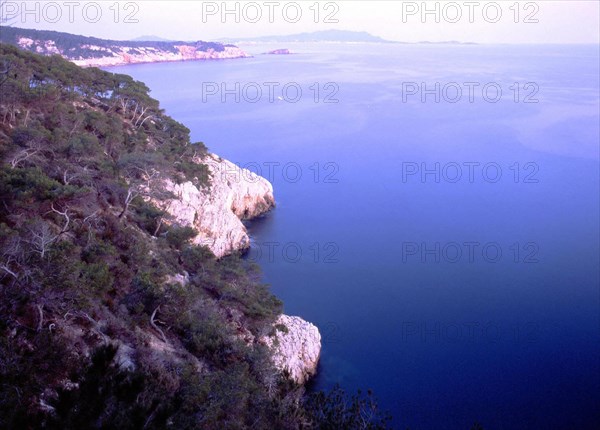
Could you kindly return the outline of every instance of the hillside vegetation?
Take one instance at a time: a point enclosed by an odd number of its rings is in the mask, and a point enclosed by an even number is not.
[[[213,50],[221,53],[225,48],[232,45],[225,45],[221,43],[200,41],[192,42],[148,41],[137,40],[133,41],[126,41],[108,40],[55,31],[27,29],[8,26],[3,26],[0,35],[0,42],[18,46],[20,39],[29,39],[33,42],[26,48],[31,51],[43,54],[55,54],[59,53],[68,59],[82,59],[99,58],[112,55],[117,49],[126,47],[130,48],[128,52],[132,55],[142,55],[145,49],[150,48],[169,53],[179,53],[177,45],[186,44],[191,44],[199,51]]]

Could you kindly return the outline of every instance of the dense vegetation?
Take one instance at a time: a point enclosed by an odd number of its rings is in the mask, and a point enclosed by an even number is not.
[[[217,260],[207,248],[190,245],[194,230],[164,222],[165,213],[147,202],[167,195],[161,186],[161,180],[192,181],[209,193],[211,177],[199,158],[206,150],[203,144],[190,142],[189,130],[164,114],[145,86],[128,76],[78,67],[57,56],[43,57],[0,43],[0,429],[49,428],[72,429],[102,428],[296,429],[304,428],[339,429],[386,428],[386,421],[369,395],[349,398],[339,389],[306,397],[302,387],[294,386],[274,370],[266,348],[253,340],[270,334],[282,304],[260,283],[258,271],[236,255]]]
[[[54,47],[67,59],[86,59],[110,56],[110,52],[122,47],[130,47],[129,54],[142,54],[139,48],[154,48],[164,52],[173,53],[180,53],[176,46],[182,44],[193,45],[198,51],[207,51],[211,49],[217,52],[223,52],[227,45],[216,42],[206,42],[202,41],[188,42],[142,41],[124,41],[108,40],[54,31],[26,29],[9,26],[3,26],[0,35],[0,42],[17,46],[20,38],[27,38],[35,42],[26,49],[35,52],[39,48],[44,54],[48,49],[46,41],[52,41]],[[100,50],[89,47],[95,46],[105,49]]]

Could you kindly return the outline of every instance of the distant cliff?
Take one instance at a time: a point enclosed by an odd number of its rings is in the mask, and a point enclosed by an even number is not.
[[[190,181],[177,184],[168,179],[165,185],[171,197],[163,200],[147,199],[157,206],[164,209],[170,221],[184,227],[192,227],[198,234],[192,239],[193,243],[207,247],[219,258],[250,247],[250,238],[241,220],[250,219],[260,216],[275,206],[272,186],[270,182],[248,170],[239,168],[234,164],[213,154],[207,154],[195,160],[209,167],[211,178],[210,192],[200,189]],[[289,379],[298,384],[304,384],[316,373],[321,351],[321,336],[317,327],[301,318],[284,315],[280,315],[274,323],[270,334],[257,339],[252,333],[242,328],[243,324],[236,320],[236,325],[241,332],[240,337],[250,345],[258,343],[267,346],[271,354],[271,360],[282,375],[288,375]]]
[[[88,67],[93,66],[102,67],[142,63],[224,59],[246,58],[250,56],[236,46],[223,43],[198,41],[194,42],[146,41],[115,41],[51,31],[43,31],[10,27],[3,27],[0,33],[0,42],[10,44],[35,53],[45,55],[60,55],[64,58],[80,66]]]

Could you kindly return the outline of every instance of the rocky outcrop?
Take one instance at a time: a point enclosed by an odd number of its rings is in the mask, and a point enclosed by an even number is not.
[[[222,257],[236,251],[250,247],[250,238],[241,220],[254,218],[270,210],[275,205],[272,185],[265,179],[213,154],[209,154],[198,161],[208,165],[211,175],[211,189],[200,189],[190,182],[179,184],[169,181],[164,185],[175,197],[157,202],[170,216],[171,221],[180,225],[193,227],[200,233],[192,242],[209,247],[217,257]],[[321,337],[317,327],[301,318],[281,314],[274,324],[273,333],[257,340],[271,350],[273,365],[297,384],[303,384],[316,374],[321,348]],[[241,339],[250,344],[257,341],[251,333],[238,324]],[[170,283],[180,283],[185,285],[187,281],[185,275],[169,278]],[[231,319],[234,326],[241,318],[241,314],[232,311]]]
[[[165,185],[166,189],[172,193],[175,197],[156,203],[169,214],[172,221],[182,226],[191,226],[200,233],[192,240],[194,244],[207,246],[219,258],[237,251],[249,248],[250,240],[242,220],[252,219],[263,214],[273,208],[275,204],[272,185],[265,179],[213,154],[210,154],[200,161],[208,165],[211,175],[210,189],[200,189],[190,182],[179,184],[169,181]]]
[[[273,50],[266,53],[268,55],[290,55],[291,53],[289,49],[275,49],[277,50]]]
[[[288,375],[291,380],[298,384],[305,384],[316,372],[321,350],[321,336],[317,327],[301,318],[293,316],[280,315],[274,326],[274,334],[270,336],[265,336],[261,340],[271,351],[273,363],[281,372]]]

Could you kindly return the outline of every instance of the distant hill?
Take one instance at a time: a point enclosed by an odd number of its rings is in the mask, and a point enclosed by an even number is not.
[[[143,42],[150,41],[171,42],[172,42],[172,40],[163,38],[157,36],[149,35],[145,35],[130,40],[135,41],[145,41]]]
[[[172,61],[241,58],[249,56],[236,46],[217,42],[197,41],[193,42],[175,41],[126,41],[108,40],[60,32],[25,29],[12,27],[2,27],[0,34],[0,42],[16,46],[22,49],[44,55],[59,55],[81,66],[111,66],[127,64]]]
[[[428,41],[412,42],[390,41],[363,31],[362,32],[341,30],[325,30],[315,32],[305,33],[301,33],[290,35],[282,35],[264,36],[252,38],[226,39],[220,39],[225,43],[317,43],[321,42],[326,43],[372,43],[395,44],[433,44],[456,45],[476,45],[471,42],[447,41],[442,41],[434,42]]]
[[[266,42],[282,43],[305,42],[329,42],[352,43],[397,43],[374,36],[367,32],[363,32],[340,30],[326,30],[309,33],[302,33],[290,35],[283,35],[265,36],[253,38],[248,38],[236,39],[234,40],[240,42]],[[232,43],[234,39],[224,39]]]
[[[419,44],[423,44],[427,45],[432,44],[453,45],[477,45],[477,43],[471,42],[448,41],[439,41],[435,42],[427,41],[421,41],[417,43]]]

